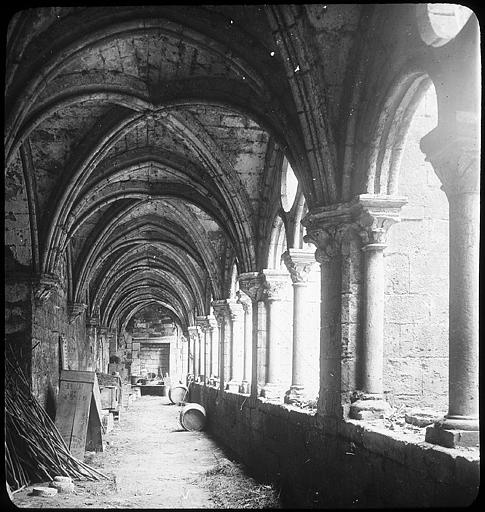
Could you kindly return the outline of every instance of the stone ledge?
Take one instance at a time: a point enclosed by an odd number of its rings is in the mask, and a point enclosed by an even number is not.
[[[340,429],[341,434],[375,454],[380,455],[406,466],[417,472],[423,473],[436,480],[444,482],[460,481],[462,485],[470,485],[471,481],[475,479],[477,487],[479,484],[479,475],[480,455],[478,450],[467,450],[448,448],[432,444],[422,440],[417,440],[398,432],[394,432],[382,427],[367,424],[358,420],[346,420]],[[467,478],[463,479],[459,473],[467,472]]]

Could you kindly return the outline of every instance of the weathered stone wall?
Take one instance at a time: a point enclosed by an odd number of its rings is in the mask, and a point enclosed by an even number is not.
[[[30,278],[32,261],[31,248],[31,238],[28,202],[20,157],[16,156],[6,170],[5,183],[4,249],[5,291],[5,339],[6,345],[12,347],[18,359],[25,363],[24,369],[28,374],[30,370],[30,365],[24,355],[30,352],[32,305],[32,288]]]
[[[479,482],[479,459],[466,452],[437,447],[424,442],[414,443],[389,432],[372,429],[359,421],[348,421],[322,427],[317,416],[282,405],[272,404],[231,393],[224,393],[212,388],[192,385],[190,401],[200,403],[206,408],[208,423],[207,428],[215,437],[239,456],[258,478],[274,482],[279,486],[287,506],[323,508],[464,506],[469,505],[477,495]]]
[[[399,179],[399,194],[408,197],[408,203],[402,209],[401,222],[391,227],[385,257],[386,290],[385,295],[385,351],[384,382],[390,396],[397,403],[404,401],[410,405],[426,405],[445,412],[447,407],[448,367],[448,200],[434,171],[419,148],[419,140],[435,127],[437,122],[436,99],[433,86],[426,94],[418,107],[411,124],[402,160]]]
[[[141,343],[140,358],[141,367],[146,369],[150,373],[152,372],[158,375],[162,375],[163,376],[171,371],[170,364],[170,343]]]
[[[48,411],[54,411],[59,386],[60,368],[60,338],[65,337],[67,348],[67,369],[74,370],[87,370],[92,355],[86,333],[85,318],[84,313],[70,324],[68,318],[67,303],[65,261],[63,258],[60,270],[61,286],[50,294],[49,298],[42,302],[33,301],[32,330],[32,346],[35,347],[32,352],[32,384],[34,393]]]

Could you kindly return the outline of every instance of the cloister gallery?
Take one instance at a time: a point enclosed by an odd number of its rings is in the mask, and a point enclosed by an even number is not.
[[[195,6],[42,7],[17,12],[10,21],[7,34],[5,102],[5,352],[20,361],[38,400],[54,419],[61,369],[107,372],[110,362],[118,361],[125,379],[151,372],[190,385],[190,398],[206,408],[209,431],[262,478],[283,483],[290,504],[318,507],[467,505],[477,496],[479,476],[478,369],[478,295],[480,135],[480,51],[478,17],[467,7],[451,4],[196,5]],[[421,415],[432,419],[405,435],[391,419],[403,415],[408,423]]]

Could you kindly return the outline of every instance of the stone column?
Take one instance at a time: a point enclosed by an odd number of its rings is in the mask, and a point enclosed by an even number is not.
[[[271,399],[277,399],[282,396],[283,391],[278,383],[281,359],[278,347],[278,332],[280,328],[282,320],[281,315],[278,314],[277,304],[287,297],[289,293],[290,278],[288,274],[276,270],[266,269],[262,271],[265,278],[264,292],[267,308],[268,336],[267,337],[267,367],[266,382],[261,392],[261,396]]]
[[[251,380],[250,391],[251,397],[256,398],[258,395],[258,381],[257,377],[258,365],[258,358],[257,354],[258,342],[258,303],[262,300],[262,296],[264,277],[257,272],[250,272],[248,273],[240,274],[238,279],[240,289],[250,298],[252,306],[252,311],[251,315],[252,321],[251,344]]]
[[[219,390],[224,391],[225,387],[224,362],[224,344],[226,335],[225,328],[225,322],[227,314],[227,300],[218,300],[211,303],[214,309],[214,314],[219,327],[219,335],[218,339],[219,345],[218,355],[219,371]]]
[[[282,258],[289,271],[293,285],[293,335],[292,358],[292,379],[290,389],[286,392],[284,401],[291,404],[296,403],[305,398],[304,379],[304,375],[306,370],[304,366],[304,351],[309,349],[307,337],[308,333],[305,325],[307,321],[308,298],[307,296],[309,275],[316,262],[314,255],[314,251],[310,251],[301,249],[291,249],[283,253]]]
[[[182,382],[186,381],[187,375],[189,372],[188,362],[189,358],[189,349],[187,340],[184,335],[180,335],[179,340],[180,338],[181,353],[180,351],[181,363],[181,374],[182,372],[181,378]]]
[[[97,328],[99,325],[99,318],[96,316],[89,316],[86,320],[86,333],[88,350],[87,367],[86,369],[89,371],[94,371],[95,369],[96,350],[97,342]]]
[[[188,328],[190,340],[192,345],[193,351],[193,374],[194,382],[198,380],[200,372],[199,359],[199,335],[198,330],[196,326],[189,326]]]
[[[244,313],[244,330],[243,357],[242,381],[241,383],[240,392],[246,394],[250,392],[251,359],[251,342],[252,336],[251,301],[249,297],[239,290],[237,293],[238,298],[238,302],[242,305]]]
[[[384,300],[385,282],[383,252],[386,246],[386,238],[389,227],[400,220],[399,213],[402,206],[406,203],[406,198],[400,197],[380,196],[367,194],[358,196],[352,203],[353,216],[356,220],[363,244],[362,250],[364,254],[363,291],[364,318],[363,331],[363,346],[361,370],[361,391],[359,399],[350,406],[350,417],[356,419],[382,418],[391,412],[391,408],[384,398],[383,391],[384,317]]]
[[[208,316],[209,327],[208,331],[209,337],[209,373],[212,385],[216,385],[214,380],[218,375],[218,334],[218,325],[217,321],[215,317],[211,315]]]
[[[242,305],[236,302],[231,301],[229,304],[229,310],[232,329],[231,328],[232,334],[230,341],[230,379],[227,385],[226,389],[233,392],[239,392],[242,382],[243,376],[244,354],[244,311]]]
[[[105,369],[104,366],[104,347],[108,340],[108,327],[104,326],[100,326],[98,330],[99,334],[96,341],[97,341],[95,353],[95,371],[102,372],[107,372],[107,364]]]
[[[207,354],[208,322],[206,316],[197,316],[196,319],[196,325],[198,326],[200,335],[200,350],[199,354],[200,374],[200,378],[206,386],[207,376]]]
[[[421,140],[421,148],[431,162],[441,182],[449,201],[449,263],[449,406],[447,416],[427,429],[426,441],[449,447],[479,445],[478,381],[479,313],[478,303],[479,297],[479,238],[480,208],[480,153],[477,133],[479,128],[473,125],[467,126],[458,126],[461,131],[453,133],[447,128],[438,126]]]

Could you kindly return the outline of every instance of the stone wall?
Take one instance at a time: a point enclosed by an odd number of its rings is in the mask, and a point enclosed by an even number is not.
[[[43,302],[33,301],[32,330],[31,336],[33,349],[32,354],[32,381],[33,391],[42,404],[46,406],[48,411],[53,412],[59,388],[60,368],[60,339],[65,337],[67,352],[66,356],[67,370],[87,370],[93,357],[86,333],[85,314],[81,315],[70,324],[68,317],[67,306],[65,263],[64,259],[60,266],[60,272],[61,286],[56,290]]]
[[[317,508],[468,506],[478,494],[479,477],[479,463],[478,454],[434,446],[424,442],[414,442],[389,431],[368,426],[364,422],[350,421],[322,425],[320,417],[288,406],[273,404],[232,393],[222,393],[216,389],[193,384],[189,401],[200,403],[206,408],[209,432],[240,457],[256,476],[268,482],[273,482],[280,488],[286,506],[311,507]]]
[[[402,160],[399,179],[399,195],[407,196],[408,202],[402,209],[401,222],[391,227],[385,257],[386,290],[385,301],[385,350],[384,381],[390,400],[396,403],[404,401],[409,405],[430,406],[445,413],[447,406],[448,368],[448,202],[445,194],[440,188],[441,184],[419,147],[419,140],[435,127],[437,122],[435,89],[431,86],[418,107],[411,123]]]
[[[141,367],[146,369],[148,373],[154,372],[153,373],[164,376],[166,373],[170,373],[170,343],[152,343],[142,342],[140,349],[140,359]]]

